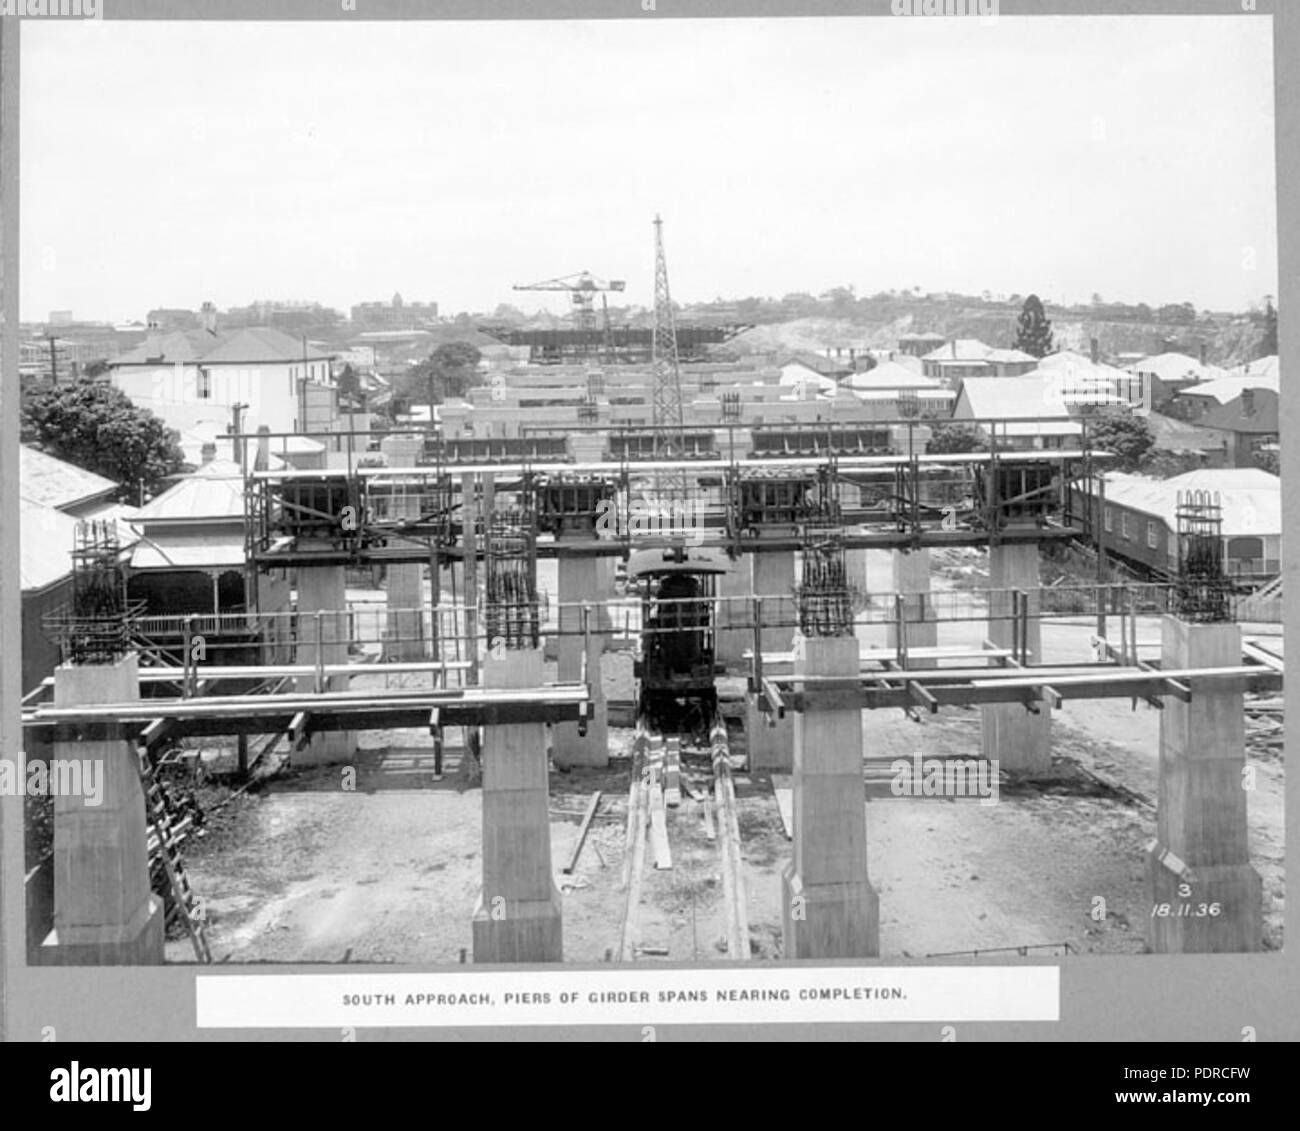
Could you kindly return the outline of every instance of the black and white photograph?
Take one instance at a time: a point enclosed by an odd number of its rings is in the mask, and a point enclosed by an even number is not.
[[[1239,15],[1008,15],[996,5],[918,3],[871,18],[212,21],[22,20],[16,356],[17,480],[22,627],[4,662],[21,666],[21,752],[0,758],[0,793],[21,810],[27,967],[478,967],[576,965],[612,973],[916,960],[1067,969],[1094,958],[1281,952],[1286,904],[1278,213],[1273,22]]]

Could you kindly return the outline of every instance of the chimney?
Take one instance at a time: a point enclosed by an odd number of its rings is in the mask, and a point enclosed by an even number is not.
[[[227,432],[238,438],[232,439],[232,453],[235,461],[246,473],[245,457],[246,453],[245,440],[240,438],[244,427],[243,412],[247,405],[240,403],[231,406],[232,420]]]
[[[217,314],[215,306],[211,301],[205,301],[202,305],[200,313],[200,321],[202,330],[212,334],[216,334],[216,316]]]
[[[1094,337],[1090,339],[1090,357],[1091,361],[1095,366],[1099,361],[1099,343],[1098,338]]]
[[[957,342],[955,338],[951,343],[951,357],[956,360],[957,357]]]
[[[1199,361],[1202,366],[1206,365],[1207,359],[1207,346],[1205,342],[1201,342],[1199,350]]]
[[[216,458],[217,448],[215,441],[205,441],[201,448],[201,464],[205,465],[209,464]]]
[[[1250,388],[1242,390],[1241,397],[1241,405],[1243,417],[1252,417],[1255,413],[1254,390]]]
[[[257,450],[254,466],[255,471],[265,471],[269,469],[270,446],[270,427],[264,424],[258,427]]]

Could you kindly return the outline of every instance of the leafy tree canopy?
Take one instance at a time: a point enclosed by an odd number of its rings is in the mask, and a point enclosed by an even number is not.
[[[359,401],[361,394],[360,376],[351,364],[347,362],[337,378],[337,386],[340,398],[352,402]]]
[[[1277,312],[1270,297],[1266,302],[1266,306],[1264,314],[1264,328],[1263,337],[1259,346],[1257,356],[1262,357],[1274,356],[1278,354],[1277,319]]]
[[[146,490],[156,491],[167,477],[177,474],[185,467],[178,434],[151,412],[134,404],[120,389],[101,381],[82,378],[32,390],[22,408],[21,441],[35,446],[49,454],[114,481],[135,492],[142,479]]]
[[[1257,451],[1252,456],[1254,465],[1274,475],[1280,476],[1280,462],[1278,452],[1274,450]]]
[[[1040,359],[1053,351],[1053,340],[1050,321],[1046,317],[1043,304],[1036,294],[1030,294],[1025,300],[1017,322],[1017,334],[1012,347]]]
[[[1154,436],[1145,418],[1123,413],[1109,413],[1094,419],[1089,429],[1089,440],[1090,446],[1113,454],[1116,458],[1108,463],[1108,469],[1130,472],[1137,470],[1154,444]]]
[[[407,402],[426,403],[440,403],[451,397],[462,397],[476,383],[477,367],[482,356],[480,350],[469,342],[451,341],[438,346],[427,359],[412,366],[401,383],[398,391]]]
[[[927,452],[940,454],[969,452],[983,450],[984,445],[975,428],[958,424],[939,424],[933,427],[931,437],[927,445]]]

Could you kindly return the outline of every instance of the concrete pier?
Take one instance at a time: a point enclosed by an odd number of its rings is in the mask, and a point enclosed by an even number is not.
[[[1015,623],[1012,618],[1012,590],[1031,592],[1027,638],[1028,663],[1041,663],[1041,626],[1038,620],[1039,550],[1035,543],[997,545],[990,548],[988,640],[998,648],[1012,648],[1015,640]],[[1050,705],[1040,701],[1037,715],[1020,704],[989,704],[981,706],[982,753],[985,758],[999,760],[1001,770],[1016,773],[1043,773],[1051,769],[1050,736]]]
[[[105,736],[54,742],[52,768],[63,762],[77,767],[83,790],[78,796],[54,796],[54,929],[43,945],[40,962],[59,965],[148,965],[164,963],[163,902],[150,891],[145,804],[134,745],[108,732]],[[111,665],[64,665],[55,670],[54,702],[60,706],[133,701],[139,698],[138,660],[133,654]],[[97,800],[90,788],[97,783],[101,792]]]
[[[1147,857],[1148,944],[1155,953],[1230,953],[1256,951],[1262,946],[1262,880],[1249,861],[1246,789],[1243,782],[1245,731],[1242,686],[1233,682],[1190,679],[1191,703],[1166,696],[1159,722],[1159,751],[1156,840]],[[1236,624],[1194,624],[1166,615],[1162,628],[1162,666],[1167,669],[1229,667],[1241,664],[1241,630]]]
[[[579,735],[577,722],[556,723],[553,729],[553,757],[557,766],[569,767],[578,765],[603,767],[608,764],[608,729],[606,704],[600,671],[600,660],[605,639],[600,633],[594,598],[598,595],[600,574],[599,559],[591,557],[562,557],[558,563],[559,613],[558,620],[560,634],[556,640],[558,678],[562,681],[575,681],[580,678],[585,648],[589,684],[592,690],[591,716],[585,737]],[[589,637],[584,641],[582,634],[582,608],[588,607]]]
[[[414,661],[426,658],[427,648],[425,637],[423,607],[423,566],[419,564],[401,563],[387,566],[386,591],[388,612],[387,621],[387,637],[384,648],[386,658],[395,661]]]
[[[794,765],[794,713],[787,711],[784,717],[776,720],[775,726],[768,726],[770,717],[760,711],[753,696],[746,696],[746,738],[750,773],[791,773]],[[793,670],[793,662],[767,662],[764,666],[764,675],[790,675]]]
[[[793,859],[783,874],[783,956],[787,959],[877,957],[879,953],[879,899],[868,879],[862,717],[855,696],[837,690],[806,690],[805,708],[794,720]],[[859,644],[853,636],[804,639],[794,662],[795,675],[859,677]]]
[[[424,637],[423,565],[418,563],[389,564],[386,571],[386,589],[388,614],[386,628],[385,657],[394,661],[416,661],[427,657],[428,647]],[[415,467],[424,444],[422,436],[386,436],[381,442],[381,449],[392,467]],[[388,500],[389,517],[394,519],[419,517],[423,506],[423,496],[419,493],[392,495]]]
[[[296,664],[342,664],[348,661],[349,630],[344,566],[302,566],[298,571],[298,635]],[[345,761],[353,757],[356,747],[355,732],[326,732],[312,735],[304,749],[292,754],[292,763],[299,765],[320,765]],[[321,682],[321,689],[330,692],[348,690],[348,678],[344,676],[326,677]],[[316,676],[299,676],[294,689],[300,693],[314,693],[317,686]]]
[[[475,963],[522,963],[562,961],[562,901],[552,876],[547,763],[545,751],[545,723],[525,723],[484,727],[482,801],[483,884],[472,922],[473,954]],[[540,649],[506,651],[500,659],[485,657],[482,685],[489,688],[523,688],[540,686],[543,681],[543,657]]]
[[[870,587],[868,581],[868,555],[871,551],[864,549],[849,549],[844,552],[847,582],[854,594],[864,596],[870,592]]]
[[[763,611],[762,647],[764,652],[790,650],[796,623],[796,614],[793,592],[795,581],[795,557],[793,551],[779,551],[752,554],[753,595],[764,598]]]
[[[596,616],[596,628],[606,639],[613,629],[614,620],[610,602],[616,597],[615,584],[617,569],[617,559],[613,557],[600,557],[596,559],[597,579],[597,591],[587,599],[592,603]]]
[[[715,639],[715,652],[717,660],[729,670],[738,670],[744,665],[744,653],[753,649],[754,636],[751,625],[753,612],[752,555],[743,555],[732,564],[732,569],[718,577],[717,629]]]
[[[903,622],[907,649],[938,646],[938,625],[930,598],[931,561],[929,549],[921,549],[892,551],[892,592],[903,595]],[[896,622],[890,622],[887,628],[887,646],[898,647],[898,630]],[[909,660],[909,668],[937,667],[936,660]]]

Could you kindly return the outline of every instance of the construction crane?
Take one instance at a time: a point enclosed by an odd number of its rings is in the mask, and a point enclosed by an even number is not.
[[[565,291],[571,293],[574,318],[578,328],[584,330],[597,330],[597,321],[594,306],[595,295],[600,292],[601,296],[605,336],[609,336],[609,324],[606,292],[623,292],[626,284],[623,280],[603,280],[594,276],[588,271],[526,285],[513,285],[515,291]]]

